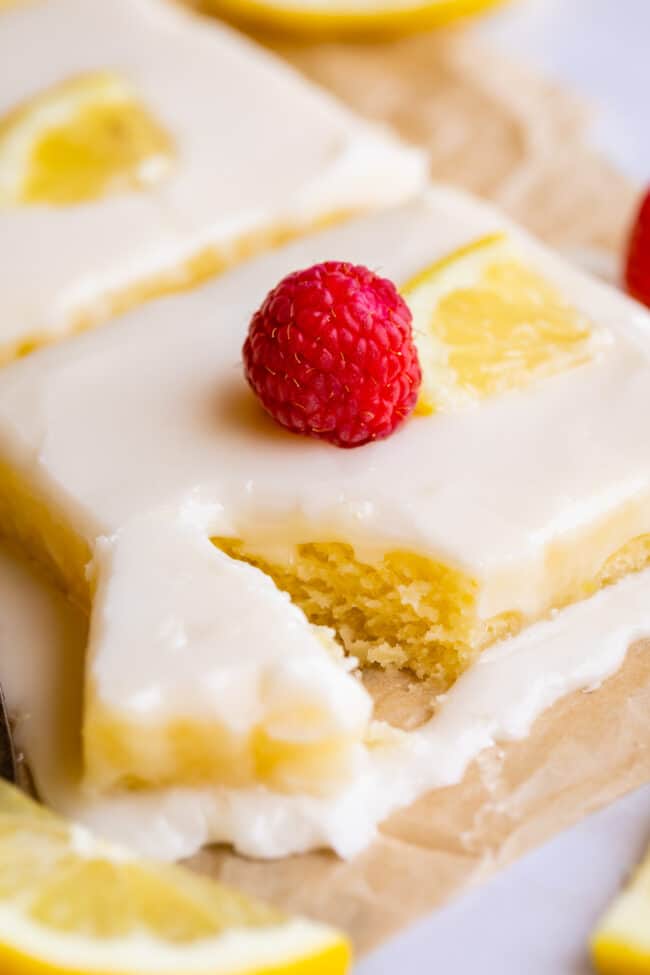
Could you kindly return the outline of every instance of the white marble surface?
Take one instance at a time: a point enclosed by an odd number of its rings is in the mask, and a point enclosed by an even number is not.
[[[420,923],[359,964],[354,975],[391,975],[402,972],[412,975],[467,975],[479,971],[484,975],[590,975],[586,943],[593,924],[650,838],[650,785],[574,828],[496,877],[492,882]],[[510,54],[527,59],[548,75],[572,86],[595,104],[593,140],[635,179],[650,183],[650,56],[650,0],[521,0],[488,18],[479,28]]]

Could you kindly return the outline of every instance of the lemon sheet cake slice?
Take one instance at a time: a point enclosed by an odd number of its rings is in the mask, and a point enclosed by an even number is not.
[[[91,612],[84,734],[87,779],[99,787],[211,781],[264,782],[289,791],[333,789],[356,769],[382,729],[372,725],[370,700],[338,648],[366,664],[399,665],[450,684],[486,645],[648,563],[650,548],[650,458],[644,426],[650,403],[647,315],[640,307],[564,265],[490,208],[440,187],[405,205],[308,237],[229,272],[201,289],[142,306],[110,324],[6,367],[0,376],[0,523]],[[425,377],[419,411],[393,437],[350,452],[284,432],[264,415],[242,378],[241,350],[251,313],[274,283],[291,271],[331,257],[375,267],[402,286],[411,304]]]
[[[0,12],[0,63],[4,68],[0,99],[0,288],[0,362],[157,293],[201,280],[252,251],[326,220],[405,198],[423,184],[425,164],[421,154],[357,118],[287,67],[226,27],[202,19],[165,0],[34,0]]]

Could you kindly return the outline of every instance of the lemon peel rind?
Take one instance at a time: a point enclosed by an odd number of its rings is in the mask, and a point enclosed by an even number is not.
[[[336,938],[328,927],[301,920],[292,920],[272,928],[264,927],[257,930],[246,927],[237,928],[188,948],[178,947],[144,936],[133,936],[110,940],[68,936],[29,921],[18,912],[0,907],[0,965],[3,975],[344,975],[350,960],[350,950],[343,938]]]
[[[602,975],[646,975],[650,970],[650,854],[633,874],[628,887],[620,893],[605,914],[591,940],[591,953],[596,971]]]
[[[591,953],[596,972],[600,975],[647,975],[650,970],[650,953],[638,950],[613,937],[605,936],[594,939],[591,946]]]
[[[366,10],[331,11],[323,7],[307,9],[287,4],[266,3],[262,0],[198,0],[198,8],[203,12],[220,16],[240,25],[270,33],[330,39],[359,36],[376,36],[411,33],[452,23],[504,5],[511,0],[442,0],[380,11],[370,9]]]

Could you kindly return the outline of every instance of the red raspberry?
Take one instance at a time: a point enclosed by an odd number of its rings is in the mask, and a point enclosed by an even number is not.
[[[650,307],[650,191],[644,199],[632,230],[628,246],[625,273],[625,283],[628,293],[644,304]]]
[[[270,292],[252,319],[243,351],[246,378],[267,412],[287,430],[327,440],[340,447],[355,447],[390,435],[414,409],[421,380],[421,370],[412,334],[410,310],[391,282],[379,277],[365,267],[332,260],[288,275]]]

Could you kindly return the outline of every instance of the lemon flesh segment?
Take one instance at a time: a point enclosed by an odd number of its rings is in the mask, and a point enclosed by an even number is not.
[[[296,0],[285,2],[274,0],[195,0],[197,6],[202,10],[254,28],[270,29],[292,35],[331,38],[356,35],[363,36],[419,31],[432,27],[443,26],[505,4],[509,0],[421,0],[417,2],[396,2],[392,0],[383,0],[363,3],[358,0],[315,0],[311,2]]]
[[[532,383],[590,361],[594,352],[594,330],[588,321],[559,295],[550,283],[519,259],[504,235],[493,235],[474,242],[421,272],[401,289],[413,315],[413,330],[423,372],[423,381],[416,412],[422,414],[459,409],[484,398],[523,388]]]
[[[271,975],[344,975],[351,959],[346,939],[322,925],[285,917],[276,910],[182,868],[148,863],[97,839],[84,829],[65,822],[4,783],[0,783],[0,971],[5,975]]]
[[[131,189],[142,189],[154,184],[168,172],[173,158],[173,144],[169,135],[139,100],[130,85],[122,78],[107,71],[80,76],[61,83],[29,100],[0,120],[0,206],[37,204],[72,205],[100,198],[109,193]]]
[[[592,939],[592,954],[596,970],[603,975],[650,975],[650,850],[645,860],[633,876],[627,888],[618,896],[601,921]]]

